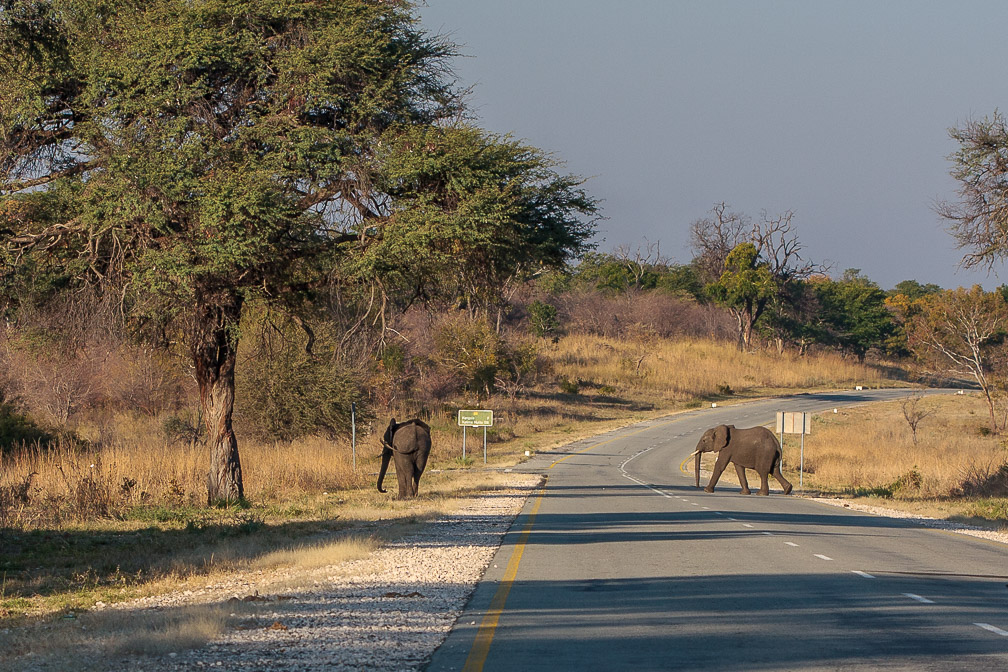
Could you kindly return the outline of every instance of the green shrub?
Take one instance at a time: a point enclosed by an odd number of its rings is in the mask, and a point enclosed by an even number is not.
[[[322,433],[332,436],[349,435],[351,420],[351,403],[359,403],[362,396],[356,379],[343,368],[329,359],[304,353],[286,352],[274,358],[258,358],[246,367],[236,399],[236,414],[246,428],[259,436],[284,440],[291,440],[314,433]]]
[[[551,304],[536,300],[529,304],[528,308],[529,324],[534,335],[541,337],[551,337],[557,333],[560,326],[557,308]]]
[[[562,377],[558,383],[560,391],[565,394],[572,395],[577,395],[580,390],[580,381],[572,381],[565,377]]]

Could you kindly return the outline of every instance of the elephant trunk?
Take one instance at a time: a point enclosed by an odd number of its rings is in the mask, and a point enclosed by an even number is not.
[[[392,454],[392,449],[385,447],[382,453],[382,460],[377,482],[377,490],[381,493],[387,492],[382,487],[383,480],[386,474]]]

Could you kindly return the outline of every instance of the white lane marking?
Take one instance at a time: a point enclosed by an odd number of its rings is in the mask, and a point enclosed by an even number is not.
[[[705,510],[710,510],[710,508],[705,506],[701,507]]]
[[[798,547],[799,545],[793,542],[787,541],[785,544],[792,547]]]
[[[668,498],[672,498],[673,496],[661,490],[639,480],[629,475],[624,472],[623,475],[630,480],[644,487],[649,489],[662,496]]]
[[[697,503],[695,502],[691,502],[690,501],[691,505],[696,506],[701,506]]]
[[[815,557],[825,561],[832,561],[833,559],[827,556],[820,554],[815,554],[814,558]]]
[[[767,536],[774,536],[773,533],[765,531],[760,534]]]
[[[742,523],[743,527],[751,528],[755,527],[751,524],[747,523]]]
[[[723,516],[725,515],[724,513],[719,511],[714,511],[715,515]]]
[[[875,577],[869,573],[857,570],[852,570],[852,573],[867,579],[874,579]]]
[[[974,623],[974,625],[988,631],[1003,637],[1008,637],[1008,631],[1003,630],[992,625],[985,623]]]
[[[924,604],[934,604],[934,602],[929,599],[916,594],[910,593],[903,593],[903,595],[909,598]]]
[[[739,520],[737,519],[732,517],[728,517],[727,520],[736,522]]]

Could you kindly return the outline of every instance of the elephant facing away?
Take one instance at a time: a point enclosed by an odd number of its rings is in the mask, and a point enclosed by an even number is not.
[[[394,457],[399,490],[398,495],[399,499],[417,497],[419,481],[426,465],[431,448],[430,426],[417,418],[399,424],[392,418],[382,438],[383,449],[381,465],[377,483],[378,491],[384,493],[382,485],[390,460]]]
[[[793,485],[785,479],[780,471],[781,453],[777,437],[769,430],[764,427],[756,427],[739,429],[729,425],[720,425],[706,431],[702,436],[693,455],[695,460],[696,487],[699,487],[701,453],[706,452],[719,452],[712,475],[705,491],[711,493],[729,462],[733,464],[737,473],[743,494],[750,494],[745,474],[745,468],[756,470],[761,479],[760,495],[769,495],[768,477],[771,473],[781,485],[785,494],[790,494]]]

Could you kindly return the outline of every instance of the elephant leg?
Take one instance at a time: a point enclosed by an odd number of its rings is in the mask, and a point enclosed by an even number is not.
[[[768,482],[769,474],[764,471],[759,472],[761,483],[761,487],[758,493],[760,495],[767,496],[769,493],[769,487]]]
[[[708,484],[705,488],[705,491],[709,493],[713,491],[721,475],[729,463],[729,459],[720,452],[719,456],[714,466],[712,476]]]
[[[784,478],[782,474],[778,463],[774,468],[773,474],[776,479],[781,485],[783,489],[783,494],[790,494],[793,488],[792,484]]]
[[[396,458],[397,478],[399,489],[398,495],[400,499],[406,498],[412,496],[413,488],[413,463],[412,456],[397,453]]]
[[[417,455],[414,466],[413,483],[413,495],[416,496],[419,494],[419,481],[427,463],[428,453],[420,451]]]
[[[747,481],[744,467],[738,464],[734,464],[735,469],[740,483],[741,489],[741,494],[747,495],[751,494]]]

